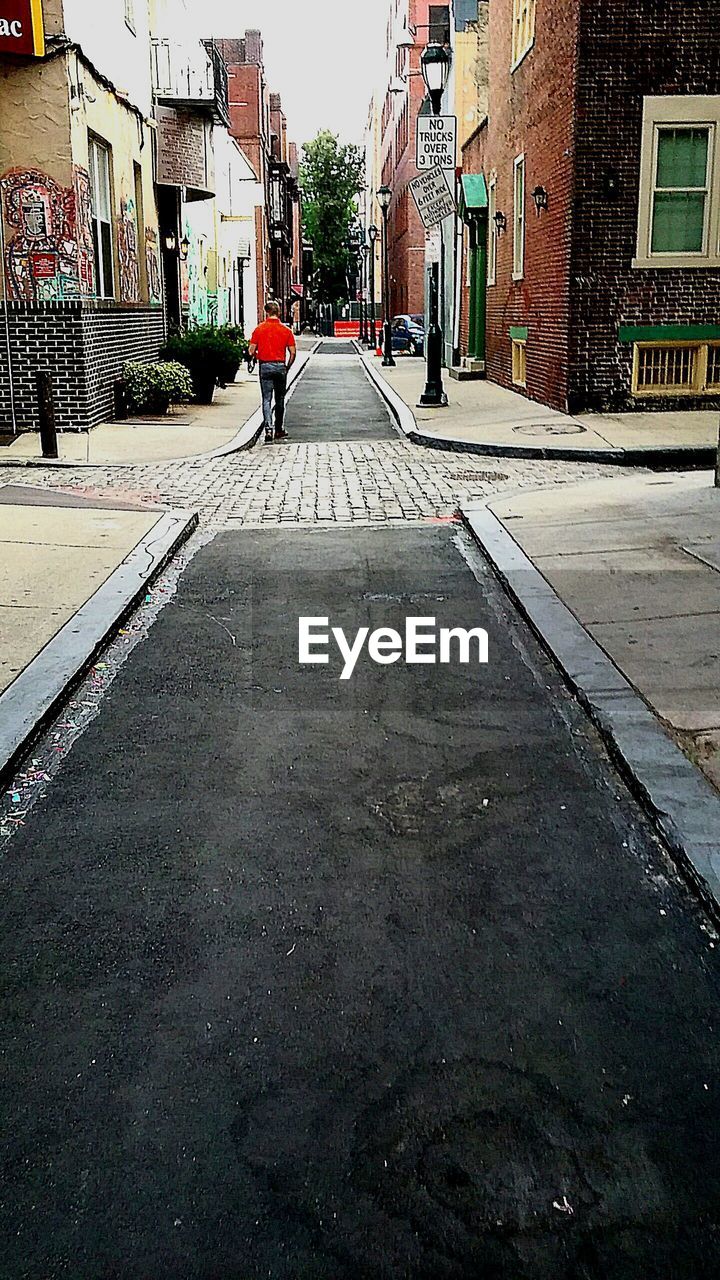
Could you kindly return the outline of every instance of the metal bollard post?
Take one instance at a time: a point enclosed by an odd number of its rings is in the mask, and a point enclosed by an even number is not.
[[[42,452],[42,456],[46,458],[59,458],[52,385],[52,377],[49,371],[36,371],[36,378],[40,433]]]

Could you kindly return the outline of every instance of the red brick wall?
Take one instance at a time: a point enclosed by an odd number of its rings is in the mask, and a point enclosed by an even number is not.
[[[710,324],[720,320],[720,271],[705,268],[647,270],[630,267],[636,248],[638,191],[640,174],[643,96],[670,94],[720,95],[720,23],[716,0],[581,0],[581,58],[578,80],[575,222],[573,231],[572,364],[569,394],[571,409],[639,407],[630,400],[632,348],[617,341],[619,324]],[[712,407],[705,396],[696,403],[683,396],[675,405],[665,397],[642,404],[642,408]],[[609,199],[604,188],[605,171],[614,170],[619,184],[617,199]]]
[[[424,83],[420,73],[409,77],[407,98],[397,95],[388,95],[381,144],[381,161],[383,168],[383,178],[393,189],[393,197],[389,212],[389,237],[391,314],[424,312],[424,274],[425,232],[407,185],[417,174],[415,163],[416,120],[424,98]],[[410,24],[419,28],[416,48],[408,52],[406,70],[419,72],[421,52],[428,35],[427,31],[429,0],[409,0],[408,12]],[[408,110],[403,116],[403,106],[406,101]]]
[[[490,0],[489,19],[490,67],[489,96],[489,121],[484,149],[484,171],[488,179],[497,172],[497,209],[507,216],[507,231],[498,236],[496,284],[488,287],[487,376],[503,385],[512,386],[509,326],[527,326],[527,396],[559,408],[566,408],[568,388],[569,272],[573,178],[573,100],[576,75],[576,50],[579,0],[537,0],[535,46],[511,75],[511,34],[512,0]],[[522,152],[526,162],[526,206],[525,279],[513,282],[513,161]],[[549,192],[549,209],[538,216],[530,192],[539,184]]]

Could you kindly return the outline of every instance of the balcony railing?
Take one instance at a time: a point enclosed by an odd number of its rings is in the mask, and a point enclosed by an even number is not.
[[[217,121],[227,126],[229,122],[229,100],[227,68],[213,41],[185,43],[176,42],[166,38],[154,38],[152,42],[152,69],[154,93],[158,101],[169,105],[207,108]]]

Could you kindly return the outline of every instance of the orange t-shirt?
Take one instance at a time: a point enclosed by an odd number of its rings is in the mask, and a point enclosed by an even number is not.
[[[295,349],[295,338],[290,328],[286,326],[276,317],[270,317],[254,329],[251,338],[251,343],[257,345],[257,355],[260,362],[285,362],[287,349]]]

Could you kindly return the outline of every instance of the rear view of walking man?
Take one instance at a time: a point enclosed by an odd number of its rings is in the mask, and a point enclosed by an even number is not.
[[[281,323],[279,304],[270,300],[265,307],[266,319],[254,331],[251,337],[249,350],[250,356],[258,358],[266,444],[276,439],[288,438],[283,426],[288,372],[296,358],[295,338],[290,328]],[[274,421],[273,416],[273,396],[274,400]]]

